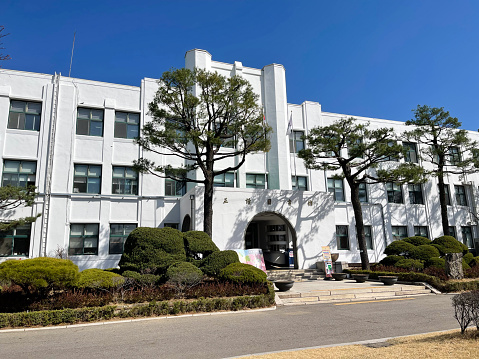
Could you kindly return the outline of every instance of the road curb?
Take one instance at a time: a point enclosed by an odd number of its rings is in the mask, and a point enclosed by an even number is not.
[[[215,315],[234,314],[254,313],[259,312],[277,310],[277,305],[272,307],[255,309],[251,309],[234,311],[214,312],[210,312],[189,314],[178,315],[162,316],[155,317],[135,318],[123,320],[104,321],[100,322],[75,324],[67,325],[50,326],[46,327],[25,328],[9,329],[0,329],[0,334],[4,333],[21,332],[44,330],[78,328],[92,326],[119,324],[144,321],[183,318],[188,317],[211,316]]]

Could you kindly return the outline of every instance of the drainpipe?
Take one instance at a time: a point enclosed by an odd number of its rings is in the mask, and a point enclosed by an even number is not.
[[[195,230],[195,195],[191,194],[193,195],[190,195],[190,216],[191,220],[190,225],[190,230]]]

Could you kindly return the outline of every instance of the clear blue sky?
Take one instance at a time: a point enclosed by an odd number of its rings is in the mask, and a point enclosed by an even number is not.
[[[438,0],[394,0],[242,1],[122,1],[47,1],[2,0],[0,22],[11,35],[3,38],[4,54],[11,54],[12,60],[0,64],[4,68],[45,73],[59,72],[68,76],[73,33],[77,31],[72,72],[73,77],[139,86],[143,77],[158,78],[162,72],[171,68],[184,66],[184,53],[190,49],[199,48],[209,51],[215,60],[230,63],[240,60],[244,66],[259,68],[272,63],[280,63],[286,67],[288,102],[299,104],[306,100],[320,102],[324,111],[404,121],[412,117],[412,111],[418,104],[444,108],[462,122],[464,128],[476,131],[479,127],[477,108],[479,93],[479,0],[442,1]]]

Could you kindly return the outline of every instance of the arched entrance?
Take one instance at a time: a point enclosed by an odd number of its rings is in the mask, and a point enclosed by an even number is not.
[[[183,221],[181,229],[182,232],[185,232],[190,231],[191,227],[191,220],[190,215],[186,214],[183,220]]]
[[[262,249],[266,265],[268,269],[273,269],[290,268],[290,256],[292,251],[293,266],[296,270],[298,267],[297,261],[296,238],[296,232],[288,220],[282,215],[272,212],[263,212],[254,216],[248,225],[244,236],[245,244],[245,249],[260,248]]]

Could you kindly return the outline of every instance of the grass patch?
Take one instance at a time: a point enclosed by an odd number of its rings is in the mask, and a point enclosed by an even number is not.
[[[292,351],[248,357],[256,359],[313,359],[339,358],[343,359],[354,358],[360,358],[371,359],[380,358],[384,359],[407,358],[416,358],[447,359],[451,358],[460,359],[468,359],[476,357],[479,349],[479,331],[470,328],[464,335],[460,335],[460,331],[456,330],[439,333],[426,334],[392,339],[387,342],[388,346],[373,348],[363,345],[353,345],[337,347],[311,349],[296,351]]]

